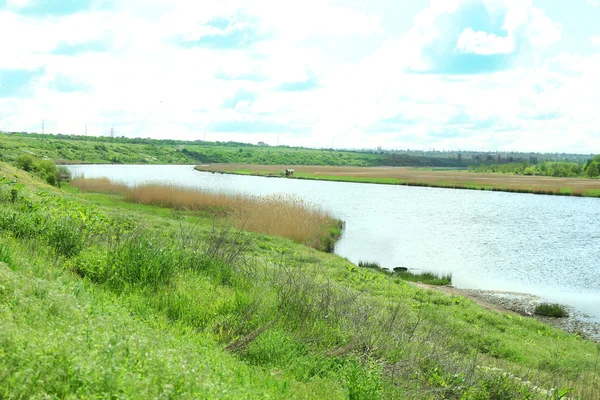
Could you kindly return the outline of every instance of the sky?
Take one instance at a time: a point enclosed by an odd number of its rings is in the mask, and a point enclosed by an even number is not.
[[[600,0],[302,0],[233,0],[213,1],[157,0],[0,0],[0,131],[42,132],[42,120],[45,133],[109,135],[112,127],[117,136],[248,142],[310,147],[518,151],[600,153]]]

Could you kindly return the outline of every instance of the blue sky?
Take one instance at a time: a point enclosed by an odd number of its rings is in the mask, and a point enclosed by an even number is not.
[[[107,135],[113,125],[118,135],[137,137],[200,139],[231,140],[325,147],[334,142],[338,148],[388,148],[600,152],[600,0],[457,0],[369,1],[341,0],[192,2],[181,0],[0,0],[0,131],[40,131],[42,119],[48,132],[82,134],[86,124],[89,134]]]

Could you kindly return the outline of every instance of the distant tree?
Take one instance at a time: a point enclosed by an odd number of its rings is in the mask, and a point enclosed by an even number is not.
[[[63,182],[69,182],[72,178],[72,177],[71,173],[67,167],[63,166],[58,166],[56,172],[56,184],[60,187]]]
[[[529,175],[527,176],[535,175],[536,171],[535,167],[531,166],[528,167],[524,169],[524,175]]]
[[[594,161],[590,162],[585,170],[585,175],[590,178],[594,178],[600,176],[600,171],[599,164],[597,161]]]

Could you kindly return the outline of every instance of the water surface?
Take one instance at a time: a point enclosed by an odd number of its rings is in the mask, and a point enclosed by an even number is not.
[[[165,182],[209,190],[260,195],[279,193],[293,194],[320,205],[345,222],[345,231],[334,252],[356,263],[361,260],[377,261],[384,267],[403,267],[453,273],[453,285],[461,288],[512,291],[536,294],[548,300],[570,305],[600,321],[600,205],[599,199],[383,185],[270,178],[218,174],[194,171],[193,166],[84,165],[68,167],[76,175],[82,173],[87,177],[106,177],[129,184],[148,182]]]

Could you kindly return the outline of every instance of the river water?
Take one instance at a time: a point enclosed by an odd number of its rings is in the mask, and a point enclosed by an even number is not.
[[[375,261],[388,268],[402,266],[410,269],[452,273],[454,285],[460,288],[511,291],[535,294],[549,301],[570,305],[600,323],[600,199],[445,189],[270,178],[217,174],[196,171],[191,166],[81,165],[68,167],[74,175],[82,174],[86,177],[105,177],[129,184],[149,182],[164,182],[215,191],[261,195],[280,193],[296,195],[321,206],[345,222],[345,230],[335,249],[335,253],[352,261]]]

